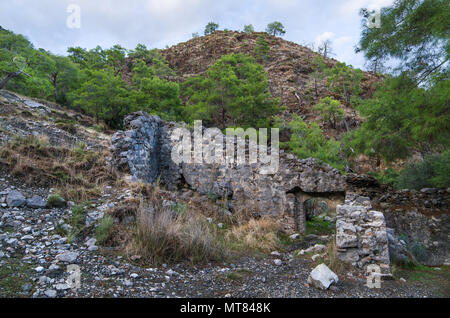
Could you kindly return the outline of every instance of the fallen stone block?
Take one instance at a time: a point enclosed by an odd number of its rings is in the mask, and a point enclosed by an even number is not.
[[[337,284],[339,280],[337,275],[332,271],[324,264],[323,263],[319,265],[311,272],[311,273],[308,278],[308,284],[309,284],[315,287],[323,290],[327,290],[332,284]]]

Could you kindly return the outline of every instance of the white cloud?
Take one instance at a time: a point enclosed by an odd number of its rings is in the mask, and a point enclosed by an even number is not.
[[[336,47],[340,47],[346,45],[350,42],[352,42],[353,38],[352,36],[343,36],[338,38],[333,41],[333,45]]]
[[[327,32],[329,31],[325,32],[316,37],[315,41],[315,45],[317,46],[321,45],[324,41],[329,40],[331,40],[332,37],[334,37],[334,33],[332,32]]]
[[[160,48],[188,40],[193,32],[203,33],[204,27],[210,20],[220,24],[220,28],[226,28],[235,30],[242,29],[245,24],[253,24],[256,30],[263,31],[269,22],[280,21],[286,27],[287,33],[283,38],[296,43],[319,43],[325,40],[334,40],[333,44],[337,58],[351,64],[362,65],[363,60],[354,53],[353,46],[358,41],[360,30],[360,18],[358,14],[360,7],[377,5],[382,6],[390,4],[393,0],[244,0],[136,0],[128,1],[106,0],[9,0],[7,6],[3,6],[0,11],[0,25],[17,33],[25,34],[37,47],[42,47],[55,53],[64,54],[68,46],[78,46],[90,48],[100,45],[104,48],[117,44],[132,49],[140,42],[152,48],[156,47]],[[69,3],[79,4],[81,8],[81,29],[69,29],[66,25],[67,14],[66,10]]]

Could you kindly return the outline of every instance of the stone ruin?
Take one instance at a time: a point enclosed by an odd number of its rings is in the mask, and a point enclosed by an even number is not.
[[[378,265],[382,274],[390,276],[390,262],[387,231],[385,219],[383,213],[372,210],[370,199],[366,197],[359,196],[353,193],[348,193],[345,200],[345,204],[337,206],[336,238],[336,242],[338,258],[342,261],[350,264],[361,269],[366,269],[370,264]]]
[[[280,152],[278,173],[272,174],[260,174],[260,163],[238,165],[218,164],[175,163],[170,155],[177,140],[173,138],[173,132],[180,125],[163,121],[158,117],[149,115],[143,112],[128,115],[125,120],[126,131],[119,131],[112,138],[112,163],[124,171],[129,172],[134,180],[154,184],[158,182],[173,191],[189,188],[203,195],[213,195],[227,203],[229,211],[234,212],[244,209],[256,216],[273,216],[282,220],[287,230],[304,233],[306,228],[306,201],[313,197],[322,197],[338,196],[343,199],[347,191],[345,203],[337,208],[336,240],[340,259],[362,269],[371,264],[378,264],[384,273],[389,274],[389,249],[388,238],[393,235],[386,235],[386,221],[390,221],[388,226],[404,232],[408,229],[399,221],[399,216],[389,213],[385,221],[383,213],[372,210],[369,198],[379,201],[376,195],[356,195],[352,188],[352,175],[342,176],[339,171],[314,159],[298,159],[293,155]],[[448,229],[441,225],[443,234],[438,237],[443,247],[439,246],[441,253],[435,263],[443,263],[448,257],[448,244],[441,240],[447,241]],[[364,184],[361,189],[371,189],[372,186]],[[448,211],[438,218],[443,220]],[[390,212],[383,208],[384,213]],[[433,221],[437,217],[429,218]]]
[[[178,127],[176,123],[166,123],[157,116],[151,116],[143,112],[138,112],[125,117],[125,126],[128,131],[119,131],[112,138],[112,148],[114,164],[126,171],[130,172],[134,179],[149,183],[159,182],[170,190],[176,190],[186,186],[202,194],[212,194],[220,198],[226,198],[231,211],[245,209],[254,215],[261,216],[275,216],[285,220],[288,228],[303,233],[306,227],[305,212],[305,201],[314,196],[324,196],[340,194],[343,198],[345,191],[345,180],[338,170],[313,159],[301,160],[292,155],[280,152],[279,169],[276,174],[260,174],[261,165],[247,163],[238,165],[214,164],[176,163],[172,160],[171,153],[176,141],[173,137],[173,130]]]

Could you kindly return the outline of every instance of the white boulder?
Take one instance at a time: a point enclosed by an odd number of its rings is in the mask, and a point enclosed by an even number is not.
[[[332,271],[324,264],[323,263],[319,265],[310,273],[310,275],[308,278],[308,284],[312,285],[317,288],[324,290],[327,290],[332,284],[336,284],[339,280],[337,275]]]

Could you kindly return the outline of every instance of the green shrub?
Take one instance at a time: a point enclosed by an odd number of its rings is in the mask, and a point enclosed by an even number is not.
[[[326,97],[321,99],[317,105],[312,108],[318,111],[322,117],[324,121],[329,122],[334,129],[337,129],[337,124],[344,119],[345,113],[344,109],[341,107],[341,103],[331,97]]]
[[[106,242],[110,237],[112,233],[114,222],[113,218],[110,216],[105,216],[97,227],[95,231],[95,233],[98,244],[102,244]]]
[[[410,248],[411,253],[413,254],[417,261],[421,262],[421,263],[425,262],[428,258],[428,255],[426,247],[421,243],[417,242],[414,242]]]
[[[258,37],[256,46],[254,52],[255,50],[255,55],[258,61],[262,61],[270,59],[269,58],[270,47],[265,38],[263,35],[259,35]]]
[[[301,117],[294,115],[293,120],[288,123],[289,127],[292,133],[290,140],[287,144],[291,151],[301,159],[305,159],[310,157],[318,159],[342,171],[344,170],[345,162],[341,155],[341,143],[333,139],[328,139],[326,138],[317,122],[306,123]]]
[[[99,133],[103,131],[103,127],[100,125],[95,125],[89,128],[93,130],[95,130],[93,131],[99,132]]]
[[[335,231],[335,224],[324,220],[321,218],[314,216],[311,220],[306,222],[306,234],[313,234],[320,235],[334,233]]]
[[[397,187],[399,177],[399,173],[393,169],[391,168],[387,168],[383,173],[379,173],[371,171],[367,174],[375,178],[382,184],[386,184],[390,185],[394,187]]]
[[[70,225],[76,228],[84,226],[85,222],[85,213],[84,206],[78,205],[79,206],[74,206],[71,210],[72,214],[70,220]]]
[[[61,196],[57,194],[52,194],[54,195],[50,195],[47,200],[47,206],[50,207],[61,207],[65,205],[65,200]]]

